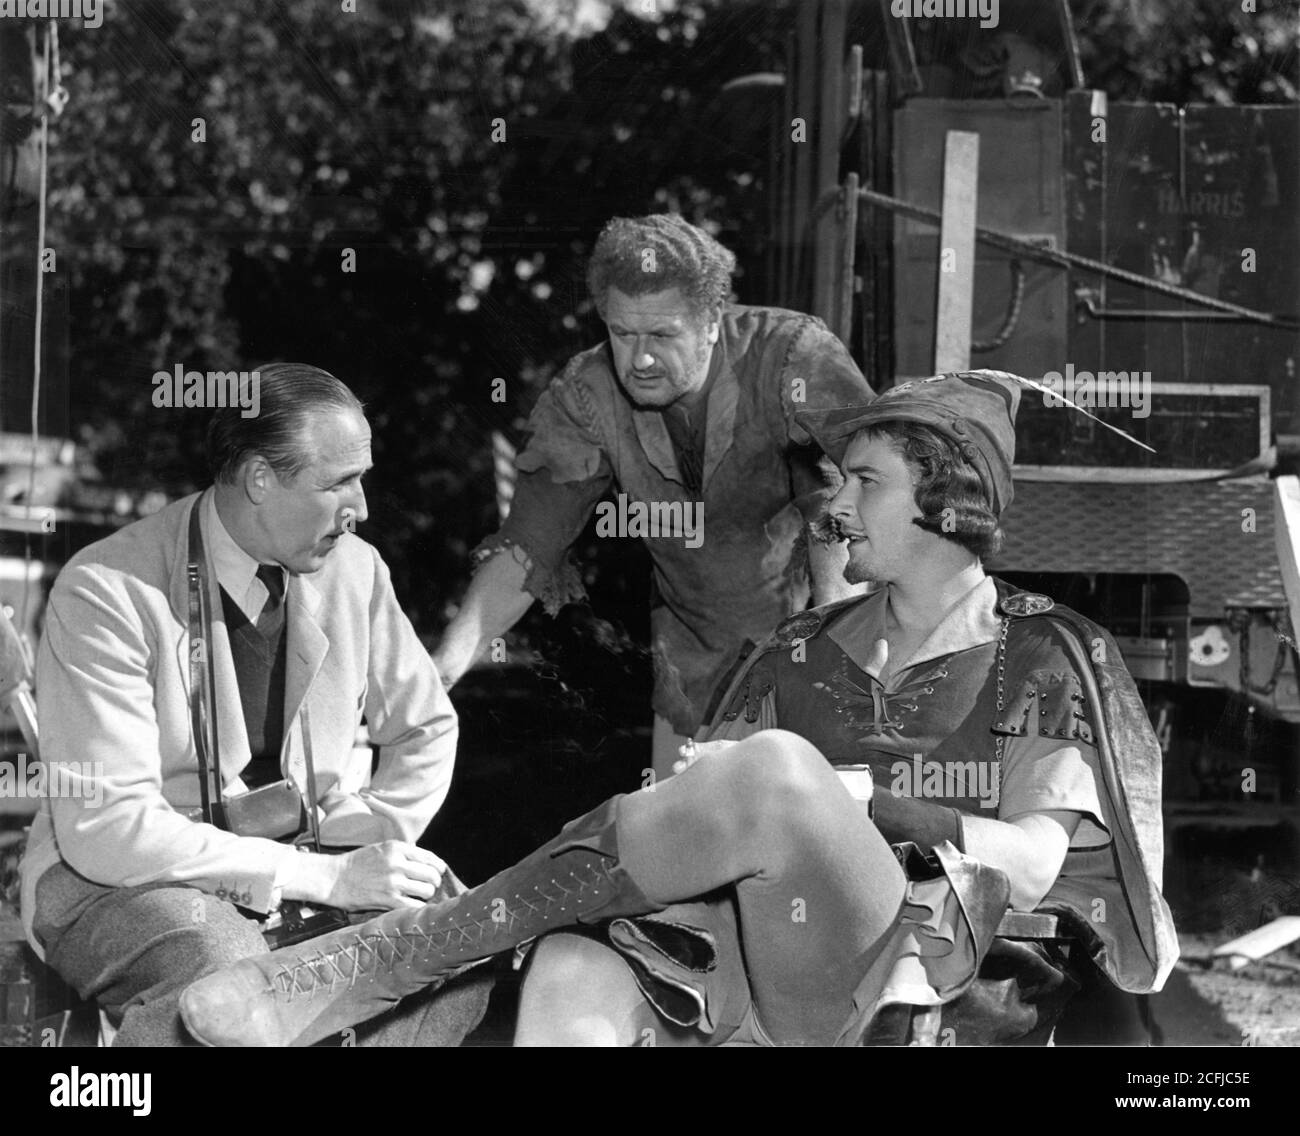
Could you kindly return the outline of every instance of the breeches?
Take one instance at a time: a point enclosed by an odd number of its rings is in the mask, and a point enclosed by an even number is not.
[[[179,1046],[195,1044],[181,1022],[178,1006],[180,992],[193,981],[240,960],[267,951],[257,922],[224,900],[190,887],[162,884],[117,889],[96,884],[58,863],[38,880],[34,931],[46,954],[46,962],[85,998],[94,998],[117,1030],[115,1046]],[[475,972],[429,997],[411,998],[391,1013],[357,1028],[355,1045],[458,1045],[482,1018],[493,981],[490,972]]]

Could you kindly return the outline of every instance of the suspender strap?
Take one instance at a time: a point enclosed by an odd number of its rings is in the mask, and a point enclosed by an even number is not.
[[[312,848],[316,852],[320,852],[322,847],[321,842],[317,804],[318,800],[316,778],[310,735],[310,727],[306,705],[304,701],[300,714],[305,763],[307,795],[308,834],[310,835]]]
[[[221,828],[226,829],[219,764],[219,743],[215,718],[211,711],[215,678],[208,594],[205,578],[206,562],[200,523],[201,496],[190,510],[187,569],[189,598],[188,607],[188,638],[191,723],[199,764],[201,796],[204,820]]]
[[[222,801],[222,788],[216,718],[212,710],[216,685],[211,616],[206,578],[207,565],[200,523],[201,496],[195,503],[190,512],[187,569],[189,597],[188,615],[191,723],[198,757],[203,815],[207,822],[228,831],[229,827]],[[300,713],[306,772],[308,831],[313,851],[321,851],[318,811],[318,797],[307,710],[304,702]]]

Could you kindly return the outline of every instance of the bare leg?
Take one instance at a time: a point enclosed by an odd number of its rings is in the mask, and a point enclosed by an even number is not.
[[[905,879],[890,849],[819,752],[804,739],[781,730],[758,733],[732,749],[701,760],[682,775],[622,800],[619,812],[619,847],[623,866],[649,899],[665,903],[700,895],[729,882],[735,883],[750,983],[759,1022],[780,1043],[830,1044],[853,1012],[853,995],[894,925],[904,897]]]
[[[853,1010],[852,995],[896,924],[905,884],[889,848],[815,748],[794,734],[766,730],[649,791],[614,798],[567,826],[557,838],[485,883],[454,899],[382,915],[365,924],[237,965],[189,987],[181,999],[182,1014],[194,1036],[214,1044],[306,1044],[389,1009],[397,1000],[529,939],[576,924],[640,915],[735,884],[752,989],[761,1024],[775,1040],[794,1043],[834,1041]]]
[[[575,934],[559,933],[543,938],[534,949],[521,993],[514,1045],[524,1047],[565,1047],[632,1046],[642,1044],[646,1029],[657,1042],[661,1024],[635,982],[631,971],[616,951],[598,940]]]

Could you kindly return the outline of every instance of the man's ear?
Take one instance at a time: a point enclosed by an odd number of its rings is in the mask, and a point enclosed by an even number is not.
[[[710,346],[716,344],[720,336],[721,307],[714,309],[708,314],[706,328],[706,334],[707,340]]]
[[[265,459],[259,455],[254,455],[245,462],[241,472],[240,484],[249,500],[255,504],[260,504],[266,499],[275,476],[273,471]]]

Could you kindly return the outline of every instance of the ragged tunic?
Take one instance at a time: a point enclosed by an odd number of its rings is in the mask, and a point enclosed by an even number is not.
[[[779,308],[725,306],[706,381],[703,411],[687,420],[632,404],[617,379],[606,343],[577,355],[541,396],[529,420],[530,442],[517,459],[518,481],[510,515],[499,531],[474,550],[476,565],[506,548],[517,547],[532,562],[524,587],[553,614],[565,603],[582,601],[586,592],[567,555],[600,501],[614,486],[631,503],[703,508],[703,542],[662,534],[645,540],[654,567],[651,627],[655,674],[654,709],[680,733],[692,735],[702,722],[709,696],[735,663],[746,641],[758,641],[785,617],[806,607],[810,591],[803,513],[825,487],[816,465],[819,452],[793,415],[801,409],[868,403],[874,395],[844,346],[818,319]]]

